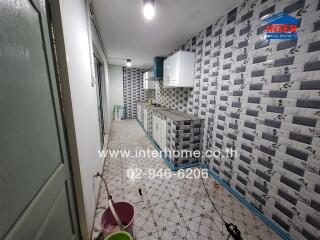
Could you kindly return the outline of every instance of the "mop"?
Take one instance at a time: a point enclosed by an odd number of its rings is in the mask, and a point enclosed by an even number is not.
[[[104,212],[101,218],[101,226],[103,234],[105,237],[115,232],[118,232],[119,230],[128,232],[132,235],[133,234],[134,212],[134,207],[128,202],[113,202],[112,197],[110,194],[106,181],[102,175],[98,172],[94,177],[100,177],[104,184],[106,189],[108,200],[108,208]]]

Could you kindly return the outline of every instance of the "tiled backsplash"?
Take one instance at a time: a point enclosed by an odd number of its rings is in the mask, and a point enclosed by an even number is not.
[[[215,23],[178,48],[196,52],[194,89],[178,88],[163,88],[159,82],[155,93],[157,102],[167,107],[181,110],[205,118],[204,149],[216,149],[235,148],[239,154],[236,158],[202,159],[210,168],[266,215],[297,239],[320,239],[320,96],[320,4],[318,0],[244,0],[239,5],[219,19]],[[299,19],[298,40],[264,40],[264,25],[261,19],[265,14],[284,12]]]
[[[156,83],[155,97],[155,101],[163,106],[174,109],[177,109],[186,112],[187,110],[188,103],[188,99],[191,98],[192,88],[163,88],[162,85],[162,81],[158,82],[160,83]]]

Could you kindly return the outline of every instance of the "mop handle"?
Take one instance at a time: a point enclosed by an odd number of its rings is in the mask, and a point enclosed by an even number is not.
[[[109,207],[113,216],[115,219],[121,230],[125,229],[124,228],[122,223],[118,215],[115,210],[113,205],[111,196],[108,189],[106,181],[102,175],[98,172],[97,173],[95,176],[96,177],[100,177],[104,183],[106,190],[108,199]]]
[[[110,193],[109,194],[109,189],[108,189],[106,181],[102,175],[98,172],[97,173],[95,176],[96,177],[100,177],[104,183],[106,189],[108,200],[111,200],[112,199]]]
[[[109,207],[112,213],[112,214],[120,228],[122,230],[124,229],[123,225],[120,219],[115,210],[111,199],[109,201]]]

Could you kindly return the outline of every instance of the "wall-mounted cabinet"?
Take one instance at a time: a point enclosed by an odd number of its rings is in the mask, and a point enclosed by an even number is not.
[[[164,67],[163,86],[166,87],[193,87],[194,75],[194,66],[195,54],[192,52],[182,51],[178,51],[178,52],[164,60]]]
[[[155,81],[153,72],[152,71],[148,71],[144,73],[143,78],[143,88],[146,89],[155,89],[155,85],[156,81]]]
[[[156,57],[154,58],[153,73],[155,78],[158,79],[163,79],[163,63],[165,58],[163,57]]]

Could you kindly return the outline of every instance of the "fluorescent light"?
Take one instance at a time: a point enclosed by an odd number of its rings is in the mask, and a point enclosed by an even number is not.
[[[132,63],[130,59],[127,59],[126,63],[127,67],[131,67],[132,65]]]
[[[144,0],[143,11],[144,16],[147,20],[151,20],[154,16],[155,15],[154,2],[153,0]]]

